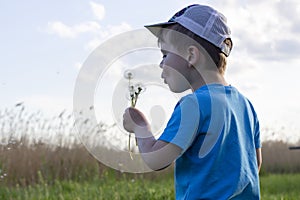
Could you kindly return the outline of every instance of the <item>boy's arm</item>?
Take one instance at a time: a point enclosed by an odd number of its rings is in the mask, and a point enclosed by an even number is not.
[[[256,151],[257,163],[258,167],[258,171],[260,171],[262,163],[262,157],[261,148],[257,148]]]
[[[134,132],[138,142],[138,146],[141,153],[143,159],[148,166],[150,168],[154,170],[159,170],[164,168],[171,164],[181,153],[182,149],[176,145],[159,140],[156,140],[151,131],[148,122],[144,116],[141,112],[134,108],[127,108],[123,117],[123,125],[125,129],[129,132]]]
[[[161,140],[156,140],[150,131],[143,129],[137,129],[134,134],[141,136],[137,138],[138,142],[138,146],[144,161],[147,165],[147,166],[153,170],[159,170],[163,169],[171,164],[180,154],[182,150],[181,148],[174,144],[165,142]],[[149,135],[149,137],[140,137],[142,136],[146,136],[144,135]]]

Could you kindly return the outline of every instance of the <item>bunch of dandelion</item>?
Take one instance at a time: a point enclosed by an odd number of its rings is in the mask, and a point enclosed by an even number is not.
[[[133,73],[129,71],[126,71],[124,75],[125,78],[128,79],[128,85],[130,97],[131,108],[132,107],[134,108],[136,105],[138,97],[143,90],[142,86],[138,84],[137,85],[133,85],[132,86],[131,81],[133,77]],[[128,148],[130,155],[131,159],[133,160],[133,158],[131,148],[131,133],[129,133]],[[136,143],[137,145],[137,140],[135,137]]]

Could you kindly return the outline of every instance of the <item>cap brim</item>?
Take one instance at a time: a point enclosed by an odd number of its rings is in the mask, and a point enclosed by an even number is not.
[[[160,33],[160,30],[163,28],[165,28],[169,26],[178,23],[176,22],[162,22],[164,23],[159,23],[150,25],[146,25],[143,27],[147,28],[152,34],[154,34],[157,38]]]

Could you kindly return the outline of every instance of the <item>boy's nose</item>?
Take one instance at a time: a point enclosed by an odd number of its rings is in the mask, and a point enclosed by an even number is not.
[[[160,68],[162,69],[161,78],[164,79],[164,64],[163,60],[162,60],[159,65]]]

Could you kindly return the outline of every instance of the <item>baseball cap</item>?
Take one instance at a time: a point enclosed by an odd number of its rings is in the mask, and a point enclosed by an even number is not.
[[[186,7],[177,12],[171,19],[166,22],[149,25],[144,26],[149,30],[156,36],[158,36],[161,29],[166,27],[177,23],[181,25],[195,34],[211,43],[217,47],[228,57],[231,51],[231,47],[225,43],[225,39],[231,39],[231,33],[230,29],[227,24],[227,20],[225,16],[213,8],[205,5],[194,4]]]

